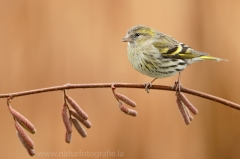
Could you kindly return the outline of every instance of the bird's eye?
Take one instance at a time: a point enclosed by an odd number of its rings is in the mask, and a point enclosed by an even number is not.
[[[135,37],[137,37],[141,35],[139,33],[135,33]]]

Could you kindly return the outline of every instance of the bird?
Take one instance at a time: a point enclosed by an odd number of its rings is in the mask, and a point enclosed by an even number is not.
[[[180,92],[180,74],[185,68],[191,64],[196,62],[208,60],[223,61],[228,61],[221,58],[210,56],[209,54],[195,50],[183,43],[176,40],[170,36],[147,26],[143,25],[136,25],[129,29],[126,35],[122,40],[122,42],[128,42],[127,51],[128,59],[135,70],[147,76],[154,78],[151,82],[145,84],[145,89],[149,94],[149,89],[151,88],[154,81],[159,78],[164,78],[172,76],[178,73],[179,74],[178,79],[175,83],[175,86],[179,87]]]

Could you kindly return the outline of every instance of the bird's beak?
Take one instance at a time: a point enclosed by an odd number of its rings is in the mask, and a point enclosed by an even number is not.
[[[128,35],[122,39],[122,42],[131,42],[132,40],[130,36]]]

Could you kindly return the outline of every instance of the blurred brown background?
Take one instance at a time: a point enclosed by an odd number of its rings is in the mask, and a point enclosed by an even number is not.
[[[137,24],[143,24],[168,34],[194,48],[228,60],[230,62],[204,62],[195,64],[187,68],[182,75],[181,81],[184,86],[218,96],[240,104],[239,93],[239,76],[240,48],[239,43],[240,29],[240,1],[216,0],[204,0],[200,1],[186,0],[182,1],[174,0],[152,0],[148,1],[128,0],[110,0],[94,1],[70,0],[66,1],[58,0],[45,0],[13,1],[1,0],[0,5],[0,70],[1,74],[0,93],[8,93],[60,85],[68,83],[90,83],[113,82],[143,83],[152,80],[133,69],[127,59],[126,44],[121,42],[128,29]],[[125,115],[118,110],[118,105],[112,94],[110,89],[79,89],[67,91],[69,95],[77,101],[89,115],[93,126],[88,132],[88,138],[82,139],[75,130],[71,144],[65,143],[64,138],[65,129],[61,118],[62,92],[53,92],[15,98],[12,103],[13,107],[32,121],[37,129],[37,133],[31,136],[34,141],[36,153],[35,158],[127,158],[152,159],[156,158],[167,159],[223,159],[228,158],[235,159],[240,158],[240,112],[217,103],[193,96],[187,95],[190,101],[197,107],[200,112],[189,126],[185,125],[176,105],[174,93],[163,91],[152,91],[148,95],[144,90],[130,89],[117,89],[117,91],[135,100],[138,105],[136,109],[140,115],[135,118]],[[1,149],[0,158],[12,159],[17,158],[30,158],[18,139],[16,135],[13,120],[6,106],[6,99],[0,99],[1,110],[0,114],[1,128],[0,142]],[[174,77],[157,80],[156,84],[172,85],[178,77]],[[118,151],[122,153],[123,157],[115,157],[110,154]],[[104,152],[107,156],[97,155]],[[54,152],[61,156],[54,156]],[[65,152],[65,156],[60,154]]]

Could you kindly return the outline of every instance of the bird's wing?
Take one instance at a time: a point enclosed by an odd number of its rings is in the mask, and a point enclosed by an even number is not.
[[[158,42],[153,42],[153,46],[158,49],[160,53],[161,53],[163,57],[172,57],[186,59],[190,59],[202,56],[207,56],[208,54],[201,52],[199,52],[182,43],[180,43],[170,37],[169,37],[165,35],[160,38],[162,40],[156,41]]]

